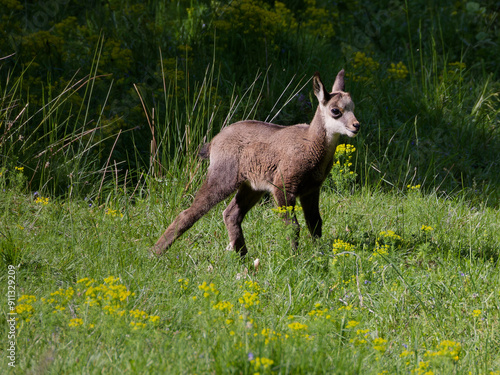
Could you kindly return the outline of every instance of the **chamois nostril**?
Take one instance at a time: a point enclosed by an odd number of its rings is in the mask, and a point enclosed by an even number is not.
[[[357,122],[352,124],[355,129],[359,130],[360,126],[360,124],[361,123]]]

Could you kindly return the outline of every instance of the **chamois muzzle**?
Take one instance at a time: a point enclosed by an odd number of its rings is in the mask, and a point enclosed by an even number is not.
[[[360,127],[360,123],[359,123],[356,118],[355,121],[347,125],[346,128],[349,132],[346,134],[350,137],[354,137],[359,133]]]

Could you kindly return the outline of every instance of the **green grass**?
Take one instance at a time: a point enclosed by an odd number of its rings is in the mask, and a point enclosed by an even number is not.
[[[1,298],[0,350],[9,353],[9,301],[17,311],[15,369],[4,354],[0,358],[0,370],[18,374],[102,373],[367,374],[500,374],[500,326],[499,100],[498,55],[491,53],[498,44],[497,12],[493,2],[391,2],[289,2],[286,7],[261,1],[235,1],[228,8],[218,2],[190,1],[141,3],[134,0],[95,7],[77,3],[55,9],[51,19],[40,25],[49,8],[12,1],[0,11],[7,23],[0,44],[16,55],[0,56],[0,259],[2,296],[6,296],[15,272],[16,298]],[[150,259],[148,251],[175,216],[190,205],[207,167],[196,156],[198,147],[231,122],[251,118],[289,125],[312,120],[316,102],[307,79],[318,69],[328,86],[341,66],[347,70],[346,87],[351,92],[363,130],[339,158],[322,192],[323,239],[312,241],[299,211],[302,233],[298,252],[291,251],[290,234],[267,199],[252,210],[243,224],[250,255],[244,260],[225,250],[228,240],[222,217],[225,202],[213,209],[158,259]],[[273,38],[262,37],[267,26],[273,26]],[[324,29],[326,19],[335,26]]]
[[[299,252],[291,251],[286,229],[269,202],[264,202],[249,213],[244,226],[250,253],[242,263],[235,253],[226,251],[227,237],[221,217],[224,204],[220,204],[183,236],[161,259],[149,259],[148,249],[179,210],[190,203],[191,197],[185,197],[180,205],[170,206],[175,197],[136,196],[133,204],[90,206],[85,200],[36,200],[9,188],[1,196],[1,237],[3,269],[9,264],[16,265],[19,318],[17,330],[16,373],[278,373],[418,373],[496,374],[500,369],[500,337],[499,333],[500,277],[498,258],[500,217],[498,211],[482,205],[474,206],[464,199],[424,194],[416,187],[397,194],[362,187],[353,195],[343,197],[326,188],[320,206],[325,223],[323,239],[314,242],[303,227]],[[2,337],[6,338],[6,315],[1,316]],[[0,367],[8,370],[6,357],[2,356]],[[257,271],[252,264],[257,257],[261,262]],[[6,286],[5,271],[0,282]]]

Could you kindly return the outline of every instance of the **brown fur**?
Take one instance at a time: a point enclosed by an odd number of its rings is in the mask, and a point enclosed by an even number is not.
[[[200,157],[210,159],[210,163],[205,181],[196,195],[191,207],[180,213],[159,239],[152,250],[155,254],[160,255],[180,236],[213,207],[236,191],[235,195],[223,213],[223,218],[229,234],[230,246],[244,256],[247,252],[241,224],[246,214],[260,199],[265,192],[271,192],[278,207],[287,206],[295,206],[297,197],[301,202],[306,222],[309,230],[313,236],[320,237],[322,233],[322,221],[319,211],[320,188],[331,169],[335,150],[340,135],[356,136],[360,126],[353,113],[354,105],[349,94],[344,91],[344,70],[337,75],[331,94],[325,89],[317,72],[313,78],[314,92],[319,101],[317,111],[310,125],[302,124],[291,126],[283,126],[256,121],[241,121],[224,128],[211,142],[200,149]],[[284,215],[284,220],[295,227],[294,246],[298,243],[299,226],[294,212]]]

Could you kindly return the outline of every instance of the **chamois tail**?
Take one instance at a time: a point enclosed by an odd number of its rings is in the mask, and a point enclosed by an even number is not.
[[[200,149],[198,154],[201,159],[209,159],[210,155],[210,143],[205,143]]]

